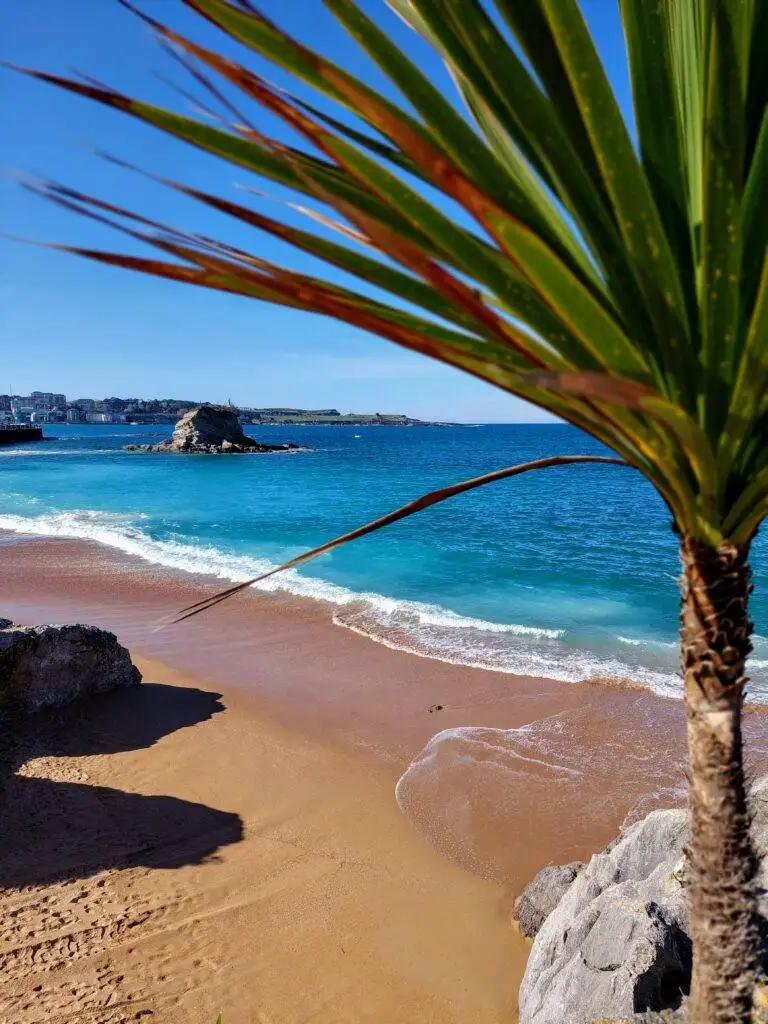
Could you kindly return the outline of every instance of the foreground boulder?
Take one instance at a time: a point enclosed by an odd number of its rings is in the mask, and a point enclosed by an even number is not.
[[[47,707],[66,705],[74,700],[117,688],[136,686],[141,683],[141,673],[132,663],[128,650],[119,644],[114,634],[96,627],[84,625],[44,625],[26,628],[16,627],[10,624],[0,630],[0,717],[32,713]]]
[[[636,1021],[649,1011],[672,1011],[663,1019],[682,1020],[680,1008],[690,984],[692,949],[685,885],[684,848],[690,836],[686,810],[661,810],[624,829],[619,838],[575,872],[563,895],[537,930],[520,991],[520,1024],[592,1024],[596,1021]],[[545,868],[517,901],[516,910],[523,928],[532,930],[536,920],[530,908],[543,910],[575,865],[562,869]],[[764,780],[752,790],[753,838],[761,863],[760,889],[765,893],[768,869],[768,780]],[[768,906],[761,906],[765,918]]]
[[[583,862],[573,862],[563,866],[550,865],[539,871],[535,878],[517,899],[514,906],[514,915],[526,937],[533,938],[537,934],[545,920],[558,904],[578,873],[584,866]]]
[[[243,431],[236,411],[232,408],[209,405],[202,405],[186,413],[177,423],[170,439],[155,445],[126,445],[125,449],[131,451],[210,454],[245,454],[297,450],[299,446],[289,443],[274,445],[260,443],[249,437]]]

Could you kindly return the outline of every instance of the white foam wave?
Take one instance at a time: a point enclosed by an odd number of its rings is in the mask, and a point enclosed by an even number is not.
[[[525,676],[542,677],[568,683],[595,681],[622,680],[632,684],[644,686],[663,696],[679,698],[682,694],[680,679],[675,673],[659,671],[586,650],[571,648],[560,642],[543,645],[537,641],[538,629],[526,627],[509,627],[510,636],[502,646],[486,643],[482,630],[473,630],[463,643],[452,643],[449,636],[425,629],[399,629],[390,622],[382,622],[373,608],[365,624],[344,618],[343,612],[334,616],[334,622],[395,650],[403,650],[415,655],[473,668]]]
[[[88,510],[75,510],[32,517],[10,514],[0,515],[0,529],[28,535],[91,540],[148,562],[194,574],[212,575],[231,582],[241,582],[272,567],[270,563],[249,557],[228,554],[213,546],[196,545],[174,540],[159,540],[152,538],[136,525],[137,520],[148,518],[143,514],[127,514]]]
[[[371,610],[371,602],[375,603],[376,611],[383,621],[385,617],[388,625],[401,628],[434,626],[447,630],[476,630],[491,634],[509,634],[555,640],[564,636],[565,630],[513,624],[499,623],[464,615],[430,604],[395,599],[376,594],[356,594],[356,602],[362,606],[356,610],[361,621]],[[365,626],[360,622],[355,623],[354,608],[352,614],[345,613],[344,617],[337,616],[338,624],[359,632],[365,632]]]
[[[433,604],[401,600],[370,592],[360,593],[331,582],[290,570],[256,585],[265,592],[285,592],[335,604],[334,622],[392,648],[451,663],[520,675],[541,676],[572,683],[598,679],[622,679],[641,684],[663,695],[679,697],[682,691],[677,674],[564,643],[564,630],[520,624],[499,623],[462,615]],[[276,566],[265,558],[229,553],[215,546],[198,544],[183,540],[152,538],[139,524],[147,518],[144,514],[123,514],[89,510],[74,510],[36,516],[0,514],[0,529],[20,534],[91,540],[153,564],[192,574],[208,575],[237,584]],[[758,660],[750,667],[763,667]]]
[[[663,641],[646,638],[635,638],[617,635],[616,639],[621,643],[632,646],[639,647],[650,647],[672,649],[676,649],[678,645],[676,641]]]
[[[31,517],[12,514],[0,515],[0,528],[22,534],[92,540],[152,563],[194,574],[212,575],[235,583],[242,582],[276,567],[276,563],[248,555],[229,554],[214,546],[205,546],[182,541],[153,539],[135,525],[136,520],[149,518],[143,514],[127,514],[88,510],[76,510]],[[288,570],[282,576],[260,582],[257,588],[267,591],[284,591],[329,602],[358,613],[369,613],[373,608],[383,620],[397,619],[401,626],[434,626],[449,630],[469,629],[492,633],[505,633],[554,638],[562,635],[562,631],[511,624],[496,623],[461,615],[434,605],[398,600],[374,593],[359,593],[337,584]]]
[[[659,746],[650,757],[647,744],[639,738],[635,714],[625,717],[598,696],[584,704],[513,728],[458,726],[443,730],[432,737],[399,778],[394,791],[398,806],[418,832],[445,856],[480,875],[514,886],[522,869],[519,843],[533,831],[547,842],[556,842],[558,854],[564,859],[579,856],[584,834],[579,828],[562,831],[563,808],[578,803],[580,822],[603,826],[606,820],[645,813],[655,807],[679,804],[683,767],[676,733],[659,731]],[[606,739],[596,757],[595,734]],[[493,828],[477,828],[478,822],[493,822]],[[510,843],[498,843],[498,835],[511,837]],[[536,807],[535,822],[531,818],[531,807]]]

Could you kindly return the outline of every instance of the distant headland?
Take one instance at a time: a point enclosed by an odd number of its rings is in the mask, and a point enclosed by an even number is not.
[[[125,398],[113,397],[103,399],[83,398],[68,400],[64,394],[34,391],[29,395],[0,395],[0,423],[94,423],[164,424],[176,422],[192,409],[209,403],[198,400]],[[434,426],[446,426],[450,424],[421,420],[397,413],[343,413],[334,408],[312,410],[286,407],[238,407],[230,404],[243,424],[267,425]]]

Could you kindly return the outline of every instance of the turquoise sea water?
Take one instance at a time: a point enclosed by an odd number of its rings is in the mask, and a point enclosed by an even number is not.
[[[336,603],[335,621],[388,644],[446,660],[573,681],[599,677],[633,678],[663,693],[679,693],[675,640],[677,617],[677,547],[663,503],[638,473],[622,468],[587,465],[552,469],[493,485],[453,500],[265,583],[265,589],[282,589]],[[248,428],[252,435],[272,442],[292,440],[313,450],[287,455],[213,457],[126,453],[123,444],[159,440],[170,434],[170,427],[56,426],[45,428],[57,437],[40,444],[0,449],[0,528],[24,533],[89,538],[163,565],[237,581],[249,577],[436,487],[510,464],[547,455],[602,452],[598,444],[569,426],[511,425],[439,428],[335,427]],[[751,670],[754,695],[768,701],[768,544],[759,539],[754,551],[756,641]]]

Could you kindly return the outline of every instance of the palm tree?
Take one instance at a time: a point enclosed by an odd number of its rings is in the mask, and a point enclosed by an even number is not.
[[[28,71],[36,77],[124,112],[318,204],[297,207],[315,221],[304,230],[249,205],[160,178],[167,186],[296,247],[364,283],[344,285],[291,270],[217,240],[173,229],[130,210],[49,182],[27,184],[54,201],[154,246],[161,259],[58,246],[94,260],[335,318],[452,365],[550,411],[596,437],[649,479],[669,507],[682,558],[681,650],[690,755],[690,894],[695,957],[688,1019],[699,1024],[743,1024],[749,1019],[757,960],[755,857],[750,843],[740,724],[751,635],[749,550],[768,503],[768,0],[620,0],[633,92],[633,124],[626,124],[576,0],[388,0],[393,8],[448,65],[461,102],[454,104],[354,0],[321,0],[403,97],[398,104],[281,30],[249,0],[180,0],[186,6],[297,80],[298,96],[136,10],[205,94],[192,117],[142,102],[92,80]],[[476,485],[561,462],[547,458],[436,492],[305,556],[312,555]],[[300,141],[294,145],[269,136],[252,116],[260,107],[283,121]]]

